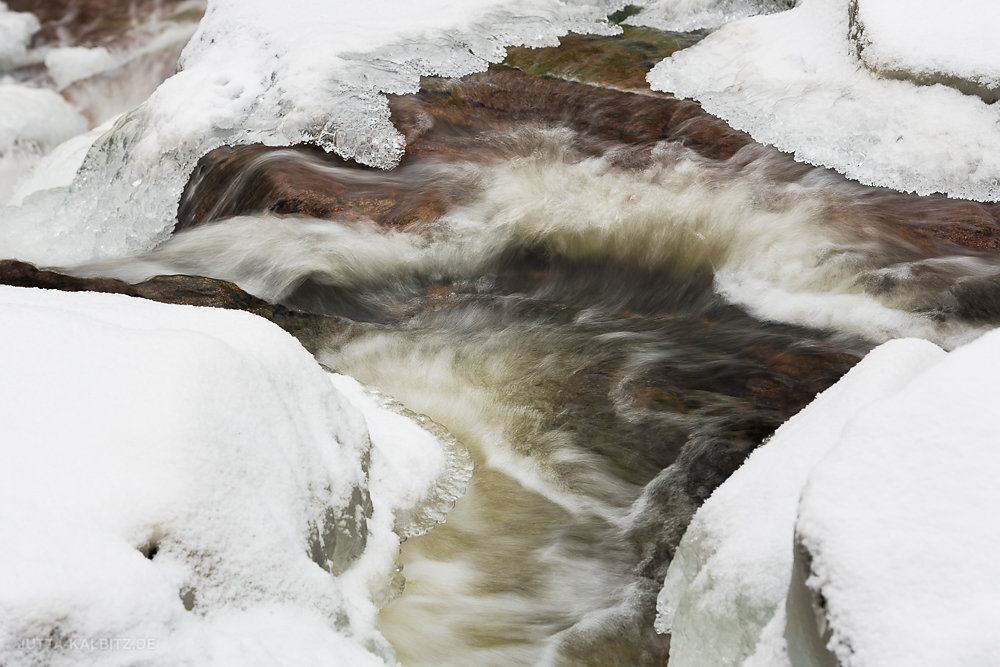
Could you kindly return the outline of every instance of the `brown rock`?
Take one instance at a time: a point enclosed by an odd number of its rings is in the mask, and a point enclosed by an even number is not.
[[[123,294],[165,303],[205,306],[248,311],[265,318],[296,335],[324,324],[336,324],[334,319],[307,314],[270,303],[247,293],[231,282],[215,279],[188,275],[156,276],[134,285],[117,279],[103,277],[83,278],[40,269],[28,263],[17,260],[0,260],[0,284],[22,287],[32,287],[74,292],[87,291]]]

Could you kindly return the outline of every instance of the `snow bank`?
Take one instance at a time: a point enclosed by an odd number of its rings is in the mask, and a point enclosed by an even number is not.
[[[1000,98],[1000,43],[996,38],[996,31],[1000,24],[1000,5],[990,0],[966,0],[962,2],[943,2],[939,0],[851,0],[852,37],[866,66],[883,75],[909,79],[925,84],[940,82],[953,86],[966,93],[979,95],[991,102]]]
[[[794,154],[799,160],[831,167],[863,183],[922,193],[943,192],[952,196],[981,200],[1000,200],[1000,108],[946,86],[920,86],[897,80],[884,79],[860,65],[856,45],[850,39],[849,0],[805,0],[787,12],[730,22],[699,43],[659,63],[647,76],[653,88],[697,99],[708,110],[762,141]],[[911,3],[904,10],[888,12],[872,34],[879,38],[902,35],[915,19],[908,19]],[[949,54],[949,67],[967,66],[977,72],[981,66],[972,49],[944,38],[939,47]],[[962,25],[974,35],[995,27],[989,20],[998,11],[985,0],[969,3],[972,25]],[[931,68],[938,55],[925,56],[922,49],[919,62]],[[952,6],[935,3],[936,14],[954,11]],[[907,40],[899,48],[891,47],[888,53],[903,50],[914,57]],[[984,73],[995,72],[995,64]]]
[[[761,630],[784,603],[791,574],[793,533],[800,491],[810,470],[833,448],[846,424],[869,405],[898,390],[915,375],[945,355],[941,349],[925,341],[904,338],[878,347],[837,383],[779,429],[767,444],[759,448],[699,509],[681,541],[658,599],[657,631],[671,633],[671,664],[684,665],[704,664],[739,665],[754,652]]]
[[[87,129],[86,120],[61,96],[50,90],[9,84],[0,86],[0,157],[16,150],[29,150],[46,151]]]
[[[63,47],[50,50],[45,55],[44,61],[48,72],[54,81],[58,89],[62,90],[74,82],[91,76],[98,73],[113,69],[121,64],[122,60],[103,47],[88,48],[84,47]]]
[[[948,354],[924,340],[895,340],[881,346],[780,429],[697,512],[670,567],[658,601],[657,630],[672,632],[670,665],[806,665],[801,654],[789,659],[789,647],[805,645],[801,627],[812,622],[814,606],[830,634],[829,648],[843,665],[986,664],[1000,652],[1000,635],[991,619],[1000,599],[1000,560],[996,559],[999,538],[991,515],[1000,498],[994,482],[1000,472],[1000,428],[990,416],[1000,394],[993,370],[1000,361],[1000,330]],[[803,586],[794,579],[793,556],[796,541],[812,573]],[[804,612],[794,598],[802,590],[808,597]],[[807,629],[809,635],[823,636],[823,628]]]
[[[50,90],[34,88],[11,84],[0,84],[0,203],[6,202],[15,184],[41,156],[59,144],[87,130],[86,119],[58,94]]]
[[[690,31],[700,29],[714,29],[726,23],[751,16],[785,10],[795,5],[795,0],[650,0],[632,3],[642,8],[639,12],[625,21],[626,24],[649,26],[662,30],[679,31]]]
[[[0,238],[0,253],[45,264],[65,263],[146,250],[165,238],[172,229],[179,195],[198,158],[219,145],[251,143],[282,145],[309,142],[365,164],[386,168],[394,166],[403,154],[403,139],[390,122],[386,93],[416,92],[421,75],[461,76],[502,60],[507,44],[552,45],[566,31],[612,33],[619,29],[605,21],[606,14],[624,4],[621,0],[536,0],[502,1],[382,0],[361,4],[306,0],[278,3],[268,0],[213,0],[181,59],[180,71],[161,85],[147,101],[121,119],[112,132],[94,146],[64,202],[43,212],[4,210],[6,238]],[[67,240],[56,245],[25,241],[24,236],[42,218],[62,221],[58,233]]]
[[[0,72],[12,69],[28,63],[28,56],[27,51],[31,37],[40,29],[40,24],[34,15],[26,12],[11,12],[4,2],[0,2]]]
[[[365,417],[339,392],[296,340],[266,321],[241,312],[158,304],[117,295],[0,288],[5,343],[0,350],[0,416],[3,465],[0,472],[0,662],[6,665],[155,664],[378,664],[393,660],[391,649],[375,629],[375,603],[389,594],[399,539],[392,529],[394,517],[411,511],[446,468],[440,445],[413,423],[382,430],[370,449]],[[371,407],[365,416],[372,422],[398,417]],[[393,466],[417,473],[409,479]]]
[[[1000,366],[1000,330],[953,352],[886,400],[856,418],[833,451],[810,476],[802,493],[796,530],[800,541],[812,558],[808,586],[825,600],[833,652],[844,665],[981,665],[994,663],[1000,653],[1000,630],[996,621],[1000,600],[1000,531],[997,527],[996,508],[1000,506],[1000,427],[994,418],[1000,390],[995,370]]]

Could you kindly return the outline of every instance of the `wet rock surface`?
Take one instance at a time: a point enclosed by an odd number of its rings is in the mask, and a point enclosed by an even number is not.
[[[0,284],[15,286],[70,291],[87,291],[122,294],[167,303],[241,310],[253,313],[275,323],[306,342],[321,333],[326,336],[346,328],[344,323],[336,319],[305,313],[270,303],[247,293],[231,282],[199,276],[181,275],[156,276],[135,284],[107,277],[84,278],[39,268],[31,264],[17,260],[0,260]]]

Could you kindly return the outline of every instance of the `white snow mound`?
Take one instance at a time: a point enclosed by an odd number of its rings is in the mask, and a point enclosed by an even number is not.
[[[0,72],[28,64],[28,48],[31,38],[40,28],[40,23],[32,13],[10,11],[8,7],[4,2],[0,1]]]
[[[937,664],[976,665],[989,663],[1000,651],[1000,635],[991,619],[1000,599],[1000,534],[992,528],[992,513],[1000,499],[994,481],[1000,473],[1000,428],[991,416],[1000,392],[993,370],[1000,361],[999,329],[949,354],[927,342],[913,339],[891,341],[875,349],[847,375],[779,429],[697,512],[669,569],[658,602],[657,630],[672,632],[670,665],[769,665],[823,664],[825,650],[846,666]],[[793,555],[797,542],[810,569],[804,587],[793,576]],[[804,611],[792,601],[801,593],[809,600]]]
[[[851,0],[852,36],[858,47],[862,61],[870,68],[879,73],[924,83],[943,82],[967,93],[982,95],[992,102],[1000,98],[1000,42],[996,38],[996,31],[1000,24],[1000,5],[990,0],[965,0],[958,2],[944,2],[940,0]]]
[[[862,183],[921,193],[941,192],[956,197],[987,201],[1000,200],[1000,107],[945,85],[923,85],[882,77],[863,66],[858,56],[858,44],[850,40],[850,0],[803,0],[791,11],[754,17],[727,24],[701,42],[662,61],[647,76],[653,88],[696,99],[708,110],[767,144],[771,144],[805,162],[830,167]],[[934,17],[954,11],[954,3],[934,2],[934,11],[918,14],[928,3],[901,3],[865,32],[871,43],[862,51],[876,55],[882,39],[886,45],[885,54],[901,53],[907,55],[907,68],[962,71],[966,77],[995,75],[995,60],[987,67],[964,41],[965,31],[955,38],[942,39],[936,50],[917,49],[914,43],[927,29],[913,37],[900,38],[917,19],[938,30]],[[974,36],[995,27],[996,8],[992,0],[966,0],[970,24],[962,24]],[[888,3],[858,0],[859,7],[887,7]],[[986,51],[986,58],[997,48],[994,44]]]
[[[369,406],[365,417],[330,381],[312,358],[291,336],[264,320],[242,312],[159,304],[123,296],[0,287],[5,344],[0,349],[0,421],[3,425],[0,506],[0,659],[4,665],[375,664],[394,661],[391,649],[375,628],[376,604],[388,595],[400,537],[391,531],[398,516],[411,512],[446,470],[443,448],[418,425],[393,422],[398,416]],[[366,421],[395,423],[370,445]]]

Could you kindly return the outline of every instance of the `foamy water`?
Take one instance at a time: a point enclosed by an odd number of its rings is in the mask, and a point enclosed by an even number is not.
[[[667,640],[652,631],[655,597],[671,555],[692,512],[755,445],[879,340],[916,334],[950,345],[972,337],[997,318],[963,316],[964,283],[994,284],[998,263],[981,253],[920,247],[877,226],[862,190],[827,171],[795,167],[773,151],[754,146],[719,164],[671,146],[658,147],[650,166],[634,171],[572,151],[565,132],[528,131],[494,138],[514,153],[497,162],[425,162],[397,173],[351,172],[357,188],[372,178],[435,184],[457,202],[442,218],[390,230],[363,220],[327,220],[265,214],[225,219],[179,233],[147,256],[77,267],[76,272],[138,280],[153,274],[180,272],[223,277],[268,300],[372,323],[347,339],[333,338],[317,352],[323,364],[378,387],[443,425],[469,449],[476,467],[468,491],[442,525],[403,546],[404,593],[382,611],[382,628],[405,664],[660,664],[666,659]],[[268,159],[306,161],[312,158],[289,152]]]
[[[317,343],[316,356],[324,365],[380,389],[448,430],[468,451],[475,467],[466,493],[437,528],[404,543],[400,560],[406,588],[381,611],[381,628],[404,664],[665,664],[669,640],[654,632],[655,598],[675,549],[693,512],[753,448],[879,341],[901,336],[922,336],[951,348],[1000,322],[1000,266],[992,255],[946,243],[919,242],[886,226],[876,208],[883,194],[851,183],[827,170],[804,167],[771,149],[751,144],[727,160],[709,160],[675,143],[656,144],[637,166],[627,167],[629,146],[609,146],[603,156],[581,152],[568,128],[521,127],[478,137],[485,159],[420,158],[389,171],[337,167],[299,150],[274,151],[254,160],[220,194],[202,224],[168,236],[175,188],[197,158],[192,146],[176,145],[167,189],[147,172],[118,178],[108,191],[80,181],[124,212],[134,203],[157,230],[152,235],[125,224],[95,230],[52,227],[53,206],[37,191],[31,214],[4,220],[0,241],[58,258],[70,273],[139,281],[157,274],[185,273],[226,279],[271,302],[364,323]],[[361,218],[326,220],[261,212],[229,218],[254,171],[291,166],[362,191],[375,184],[411,193],[431,188],[446,195],[446,213],[399,229]],[[164,45],[138,48],[111,84],[89,78],[67,83],[68,97],[94,121],[131,106],[177,57]],[[116,124],[110,151],[93,155],[90,176],[117,167],[118,152],[149,135],[137,113]],[[144,251],[129,257],[74,263],[137,248]],[[82,163],[89,144],[66,149]],[[217,146],[222,138],[198,136],[199,147]],[[417,77],[415,66],[393,76]]]

